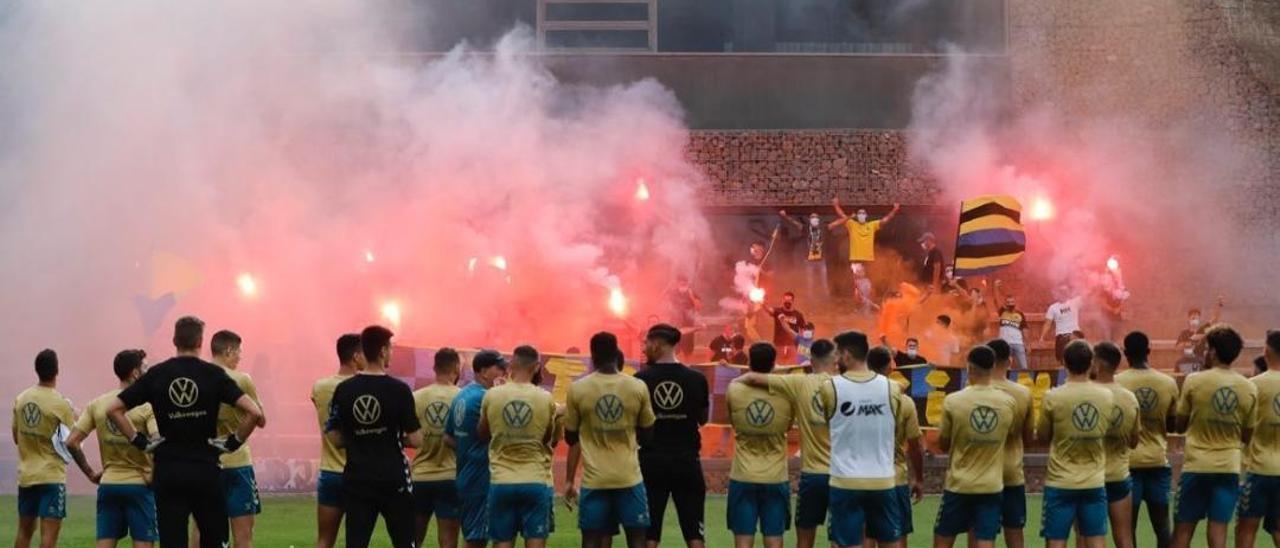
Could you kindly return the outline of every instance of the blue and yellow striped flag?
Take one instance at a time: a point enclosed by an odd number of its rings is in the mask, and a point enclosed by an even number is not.
[[[1025,251],[1026,241],[1024,230],[1020,220],[1022,205],[1011,196],[990,195],[962,201],[955,253],[955,274],[962,277],[986,274],[1011,264],[1020,258]]]

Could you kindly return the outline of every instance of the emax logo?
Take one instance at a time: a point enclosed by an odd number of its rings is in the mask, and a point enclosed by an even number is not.
[[[882,416],[886,414],[885,406],[888,404],[862,404],[856,405],[851,402],[843,402],[840,406],[840,411],[843,416]]]

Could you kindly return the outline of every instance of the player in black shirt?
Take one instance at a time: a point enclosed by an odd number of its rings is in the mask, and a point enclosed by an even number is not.
[[[403,382],[386,374],[386,366],[390,359],[392,331],[380,326],[370,326],[361,333],[362,350],[367,362],[365,369],[338,385],[333,396],[326,435],[334,445],[346,449],[347,461],[343,475],[344,504],[346,515],[346,545],[351,548],[367,548],[379,513],[383,516],[388,534],[395,548],[412,548],[415,543],[415,508],[409,462],[404,454],[404,446],[419,447],[422,442],[422,434],[410,388]]]
[[[648,367],[635,375],[648,386],[656,419],[652,436],[641,440],[640,463],[649,503],[650,521],[646,539],[651,543],[659,543],[669,495],[674,501],[683,535],[689,548],[703,548],[704,510],[706,488],[700,460],[701,441],[699,428],[708,421],[709,391],[707,380],[702,373],[678,362],[675,357],[675,348],[681,338],[680,330],[670,325],[658,324],[651,328],[646,337],[645,354],[649,361]]]
[[[205,548],[224,547],[228,539],[228,520],[220,478],[219,455],[237,450],[258,426],[266,426],[262,412],[252,399],[244,394],[222,368],[199,358],[202,347],[204,322],[188,315],[176,321],[173,340],[177,356],[151,368],[133,384],[121,392],[107,410],[108,417],[137,448],[155,453],[154,486],[160,546],[186,547],[188,542],[187,520],[193,517],[201,533],[200,547]],[[138,432],[125,415],[125,410],[151,403],[158,426],[159,438],[153,440]],[[244,418],[236,432],[222,439],[215,439],[219,406],[225,403],[244,412]]]

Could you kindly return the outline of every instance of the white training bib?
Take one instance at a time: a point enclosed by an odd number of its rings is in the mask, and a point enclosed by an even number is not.
[[[881,479],[894,477],[895,420],[891,405],[889,379],[881,374],[865,382],[855,382],[841,375],[833,378],[836,409],[829,423],[831,446],[831,476],[846,479]]]

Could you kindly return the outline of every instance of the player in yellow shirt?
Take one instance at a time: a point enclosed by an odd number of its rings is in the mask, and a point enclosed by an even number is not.
[[[1010,437],[1018,437],[1022,434],[1014,429],[1017,406],[1015,398],[992,385],[992,374],[996,360],[996,353],[987,346],[976,346],[968,352],[968,386],[961,391],[947,395],[943,403],[943,414],[939,434],[941,449],[950,455],[942,502],[935,527],[934,547],[951,547],[960,533],[971,531],[973,547],[992,548],[1001,528],[1005,447]]]
[[[1115,374],[1121,360],[1121,351],[1114,343],[1103,341],[1094,346],[1094,381],[1112,392],[1114,407],[1109,419],[1105,445],[1106,451],[1106,469],[1105,474],[1108,510],[1114,545],[1119,548],[1133,548],[1135,541],[1133,534],[1131,484],[1129,466],[1131,450],[1138,445],[1140,428],[1139,415],[1139,402],[1133,393],[1115,381]]]
[[[909,544],[909,535],[914,532],[912,505],[923,499],[923,447],[921,442],[922,434],[915,404],[903,386],[903,392],[899,394],[900,412],[896,417],[894,457],[895,475],[895,497],[901,512],[903,526],[901,543],[905,546]],[[878,346],[869,350],[867,357],[868,368],[875,373],[886,376],[890,373],[890,366],[893,361],[893,353],[888,347]]]
[[[866,209],[859,208],[852,217],[844,211],[838,198],[833,198],[833,205],[837,214],[838,218],[828,225],[830,231],[842,226],[849,232],[849,254],[848,258],[851,264],[861,264],[875,261],[875,240],[877,232],[891,221],[896,216],[900,209],[900,205],[895,203],[892,210],[884,218],[877,220],[869,220]]]
[[[1266,370],[1250,379],[1257,389],[1258,401],[1254,431],[1245,453],[1245,464],[1246,474],[1239,506],[1239,518],[1235,533],[1236,546],[1241,548],[1254,546],[1259,525],[1271,536],[1276,546],[1280,546],[1280,330],[1269,330],[1266,335],[1264,360]]]
[[[610,537],[619,526],[623,527],[629,548],[644,548],[649,524],[648,500],[640,468],[638,438],[648,439],[656,419],[645,381],[620,373],[624,359],[615,335],[601,331],[590,339],[590,353],[595,371],[571,384],[567,397],[564,422],[565,440],[571,445],[566,471],[565,503],[571,506],[579,501],[579,527],[582,532],[584,548],[606,547]],[[574,480],[579,459],[584,466],[580,499]]]
[[[234,451],[220,456],[221,480],[233,544],[237,548],[252,547],[255,516],[262,511],[249,447],[246,442]],[[227,329],[214,333],[210,340],[211,361],[222,368],[238,387],[262,409],[252,378],[247,374],[237,370],[241,357],[242,338],[237,334]],[[224,404],[219,407],[217,432],[219,437],[230,435],[238,429],[245,414],[233,406]],[[200,536],[198,530],[193,528],[191,545],[198,545]],[[259,422],[259,427],[265,426],[265,408]]]
[[[320,471],[317,483],[317,548],[332,548],[335,544],[344,513],[342,478],[347,456],[344,450],[334,445],[327,436],[321,435],[321,448]],[[340,335],[336,343],[339,366],[338,373],[316,380],[312,388],[311,399],[314,406],[322,435],[330,416],[330,405],[334,392],[339,384],[355,375],[362,368],[361,335],[354,333]]]
[[[1178,430],[1185,433],[1184,460],[1174,512],[1175,527],[1172,544],[1176,548],[1189,548],[1197,523],[1208,517],[1207,543],[1210,548],[1225,548],[1227,529],[1239,498],[1242,444],[1249,444],[1256,411],[1257,387],[1230,367],[1243,349],[1243,338],[1227,324],[1216,324],[1206,334],[1205,370],[1186,376],[1176,409]]]
[[[1034,440],[1034,423],[1031,390],[1026,387],[1009,379],[1009,370],[1017,355],[1013,346],[1003,338],[996,338],[985,343],[994,352],[996,359],[991,375],[991,385],[1015,399],[1015,410],[1010,432],[1005,444],[1003,460],[1003,483],[1001,515],[1001,523],[1007,548],[1021,548],[1025,545],[1024,530],[1026,522],[1026,492],[1023,462],[1025,446]]]
[[[728,388],[726,400],[735,439],[728,494],[727,521],[737,548],[751,548],[757,528],[762,534],[766,548],[780,548],[783,544],[783,534],[790,526],[789,506],[790,494],[787,465],[787,436],[794,414],[791,402],[785,396],[735,381]],[[748,349],[749,368],[753,372],[766,374],[772,372],[776,364],[777,353],[772,344],[758,341]]]
[[[538,351],[531,346],[521,346],[514,349],[507,383],[488,390],[483,397],[477,435],[480,440],[489,439],[490,490],[487,500],[490,539],[496,548],[512,548],[517,533],[523,537],[527,548],[544,548],[551,528],[551,507],[554,494],[550,485],[552,477],[552,449],[555,443],[554,421],[556,406],[550,393],[531,382],[540,366]]]
[[[1088,343],[1081,339],[1067,344],[1063,354],[1068,373],[1066,383],[1052,390],[1044,396],[1036,428],[1037,440],[1051,443],[1045,484],[1042,535],[1050,548],[1064,548],[1074,522],[1089,548],[1103,548],[1106,542],[1108,511],[1105,487],[1105,437],[1114,405],[1112,391],[1089,381],[1093,353]]]
[[[460,374],[460,356],[452,348],[440,348],[435,352],[433,368],[435,378],[431,384],[414,392],[415,410],[422,425],[423,442],[412,461],[411,470],[416,510],[415,535],[417,545],[422,547],[431,517],[435,515],[437,522],[438,546],[445,548],[457,548],[459,532],[459,500],[456,484],[456,464],[455,449],[445,441],[446,420],[453,400],[461,390],[457,385]]]
[[[1169,520],[1169,498],[1171,487],[1171,471],[1167,455],[1167,431],[1178,397],[1178,385],[1173,377],[1149,367],[1150,343],[1146,333],[1136,331],[1128,334],[1124,340],[1124,354],[1130,367],[1116,376],[1116,382],[1133,392],[1138,402],[1141,416],[1137,447],[1130,453],[1129,463],[1132,488],[1132,510],[1134,530],[1141,505],[1146,502],[1157,548],[1167,548],[1171,540]]]
[[[829,383],[832,375],[837,374],[837,360],[834,343],[826,339],[815,340],[810,349],[812,373],[805,375],[792,374],[786,375],[748,373],[734,380],[759,388],[768,388],[770,392],[787,398],[795,412],[795,420],[801,432],[801,470],[795,512],[796,548],[812,548],[816,540],[816,529],[826,521],[828,505],[830,454],[830,442],[826,414],[818,395],[819,389],[824,383]]]
[[[59,369],[57,353],[48,349],[39,352],[35,360],[35,370],[39,383],[21,392],[15,399],[12,426],[13,439],[18,448],[18,514],[19,523],[15,544],[16,548],[28,548],[34,536],[38,520],[42,546],[56,546],[62,522],[66,512],[66,463],[55,448],[53,438],[60,430],[74,425],[74,413],[71,403],[56,390]],[[77,451],[77,460],[83,470],[89,467]]]
[[[93,483],[99,483],[97,494],[97,548],[114,548],[119,540],[128,534],[137,548],[149,548],[158,540],[155,499],[149,485],[152,479],[152,462],[150,456],[133,446],[107,417],[106,408],[122,390],[141,377],[145,369],[145,352],[141,350],[124,350],[117,354],[113,363],[113,370],[119,381],[119,387],[92,400],[78,420],[67,442],[68,448],[78,450],[88,435],[96,431],[103,471],[83,470]],[[150,437],[158,435],[158,429],[151,405],[145,404],[129,411],[126,415],[136,430]]]

